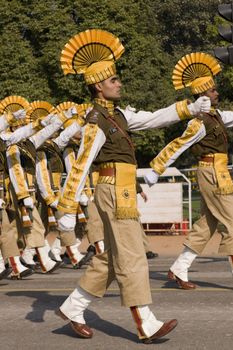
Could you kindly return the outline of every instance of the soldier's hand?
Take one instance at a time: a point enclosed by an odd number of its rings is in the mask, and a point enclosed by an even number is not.
[[[57,114],[49,113],[51,114],[49,114],[41,120],[41,123],[44,127],[52,123],[53,119],[57,117]]]
[[[151,170],[151,171],[147,173],[144,177],[145,183],[149,185],[149,187],[150,187],[156,183],[157,183],[157,182],[159,178],[159,174],[157,173],[153,170]]]
[[[17,118],[17,120],[25,118],[26,114],[26,111],[23,109],[21,109],[15,112],[12,112],[12,113],[16,120]]]
[[[85,206],[89,205],[88,204],[88,198],[86,194],[84,193],[82,193],[80,197],[80,202],[79,200],[80,204],[80,205]]]
[[[70,107],[67,111],[63,111],[63,112],[66,117],[67,118],[69,119],[75,116],[76,114],[77,116],[77,111],[75,106]]]
[[[76,214],[65,213],[58,221],[58,229],[62,231],[73,231],[75,227],[76,223]]]
[[[190,113],[194,116],[202,112],[208,113],[210,110],[211,106],[211,102],[209,97],[205,96],[200,96],[195,102],[190,104],[187,106]]]
[[[0,209],[4,209],[6,205],[5,201],[2,199],[0,199]]]
[[[141,197],[143,198],[144,202],[147,202],[148,198],[145,192],[141,191],[143,192],[140,192]]]
[[[27,197],[23,199],[24,206],[29,209],[33,209],[34,206],[33,199],[32,197]]]

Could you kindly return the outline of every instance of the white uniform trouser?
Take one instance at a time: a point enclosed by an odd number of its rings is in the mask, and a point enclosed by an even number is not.
[[[185,247],[183,251],[178,257],[171,267],[170,268],[171,271],[178,277],[182,280],[187,282],[188,280],[188,270],[194,260],[197,256],[197,254],[193,251],[187,247]]]
[[[86,323],[84,319],[83,314],[88,305],[96,298],[78,286],[69,296],[61,306],[60,309],[65,316],[66,316],[72,321],[84,324]]]

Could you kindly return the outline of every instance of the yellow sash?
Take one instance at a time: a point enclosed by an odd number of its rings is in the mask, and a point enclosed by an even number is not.
[[[116,175],[115,187],[116,199],[116,215],[117,219],[136,219],[139,217],[139,213],[137,209],[136,178],[136,166],[132,164],[120,163],[115,163]]]
[[[216,191],[217,194],[232,194],[233,192],[233,184],[228,168],[227,169],[228,158],[227,154],[221,153],[218,153],[214,154],[214,166],[215,174],[217,179],[218,187]]]

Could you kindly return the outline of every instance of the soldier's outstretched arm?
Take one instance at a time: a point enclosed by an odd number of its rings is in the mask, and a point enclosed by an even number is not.
[[[211,106],[210,99],[205,96],[201,96],[194,102],[190,104],[188,100],[180,101],[169,106],[152,112],[141,111],[137,112],[133,108],[129,107],[124,110],[119,109],[124,115],[127,121],[130,130],[141,130],[153,128],[160,128],[165,127],[178,122],[185,119],[189,119],[197,115],[201,112],[209,112]]]
[[[73,123],[60,133],[60,135],[52,141],[55,142],[57,144],[60,149],[64,149],[67,145],[69,141],[77,132],[81,131],[81,126],[79,122],[75,120]]]
[[[233,127],[233,111],[223,111],[217,110],[219,113],[225,126],[228,128]]]
[[[146,183],[151,186],[157,182],[159,177],[169,166],[175,162],[175,161],[181,154],[195,143],[199,142],[206,134],[206,130],[203,122],[199,119],[194,119],[189,122],[187,127],[183,134],[179,137],[175,139],[162,149],[160,153],[149,163],[153,170],[149,171],[144,178]]]

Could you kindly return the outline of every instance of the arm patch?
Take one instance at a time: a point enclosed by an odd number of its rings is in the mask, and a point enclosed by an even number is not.
[[[88,114],[86,117],[86,125],[87,123],[94,124],[98,124],[98,118],[100,113],[96,110],[92,109]]]

